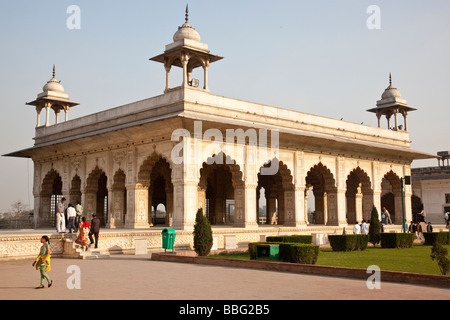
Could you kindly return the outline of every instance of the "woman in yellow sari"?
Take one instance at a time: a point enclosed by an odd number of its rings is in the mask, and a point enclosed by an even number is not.
[[[50,278],[47,273],[51,270],[50,261],[50,242],[48,237],[44,235],[41,239],[42,246],[39,254],[35,261],[32,263],[33,268],[36,264],[36,270],[40,270],[41,280],[40,286],[35,289],[40,289],[44,288],[44,279],[46,279],[48,283],[48,287],[50,288],[52,286],[53,282]]]

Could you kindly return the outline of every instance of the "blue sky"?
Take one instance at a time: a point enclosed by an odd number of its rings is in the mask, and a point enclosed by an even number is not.
[[[210,88],[212,93],[329,117],[376,126],[376,117],[364,110],[374,107],[387,85],[389,72],[393,73],[393,81],[410,105],[419,109],[408,117],[412,148],[431,153],[448,149],[449,124],[450,52],[450,4],[449,0],[411,1],[320,0],[316,1],[221,1],[191,0],[190,5],[190,20],[212,52],[226,58],[210,67]],[[24,102],[32,101],[51,77],[52,65],[56,64],[57,76],[73,100],[82,104],[70,111],[71,119],[160,94],[164,91],[165,77],[163,66],[147,60],[162,52],[184,20],[185,1],[121,1],[3,0],[0,4],[0,95],[3,114],[0,120],[1,138],[0,155],[32,146],[37,113]],[[33,167],[31,161],[1,157],[0,162],[0,209],[7,209],[14,200],[32,201],[31,184]],[[81,10],[81,30],[70,30],[66,27],[67,7],[77,4]],[[369,30],[365,24],[369,16],[366,11],[371,4],[381,8],[381,30]],[[413,166],[437,165],[437,160],[415,162]]]

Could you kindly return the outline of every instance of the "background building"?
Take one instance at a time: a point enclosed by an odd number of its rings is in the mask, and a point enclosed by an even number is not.
[[[449,159],[450,151],[438,152],[438,166],[434,167],[418,168],[412,169],[413,193],[412,199],[413,209],[413,215],[416,216],[420,211],[424,209],[427,216],[426,221],[430,221],[434,224],[444,224],[444,212],[450,212],[450,168],[448,160]]]

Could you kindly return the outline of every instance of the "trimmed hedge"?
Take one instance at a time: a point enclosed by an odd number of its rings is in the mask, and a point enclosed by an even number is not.
[[[333,251],[363,251],[367,248],[369,240],[369,235],[329,235],[328,238]]]
[[[314,265],[317,261],[319,253],[319,246],[310,244],[296,243],[281,243],[280,246],[280,260],[284,262]]]
[[[382,233],[381,236],[381,247],[384,248],[411,248],[413,244],[415,238],[415,234],[409,233]]]
[[[293,235],[289,236],[271,236],[266,238],[267,242],[271,242],[290,243],[295,243],[312,244],[312,236],[310,235]]]
[[[450,243],[450,232],[435,232],[431,233],[423,233],[424,237],[425,237],[425,241],[424,245],[428,245],[432,246],[436,244],[437,243],[442,245],[446,245]]]
[[[314,245],[310,244],[296,243],[287,243],[261,242],[254,243],[249,243],[249,252],[251,260],[256,260],[256,246],[259,244],[280,244],[279,256],[281,261],[286,262],[302,264],[315,264],[317,261],[319,253],[319,246]]]

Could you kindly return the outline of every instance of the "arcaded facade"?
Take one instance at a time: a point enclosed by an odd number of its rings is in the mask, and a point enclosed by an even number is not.
[[[64,89],[53,80],[31,105],[37,106],[38,118],[34,147],[8,155],[33,158],[34,166],[34,203],[36,227],[53,226],[56,202],[63,196],[71,203],[81,202],[89,219],[94,212],[100,217],[104,226],[110,228],[139,229],[162,225],[184,230],[192,229],[197,211],[200,207],[213,225],[252,229],[268,225],[288,226],[306,230],[311,225],[346,226],[370,217],[373,205],[381,211],[383,194],[389,192],[394,196],[393,221],[400,225],[402,221],[401,178],[412,175],[410,165],[414,159],[423,159],[431,156],[410,149],[410,137],[406,126],[382,129],[214,95],[209,92],[208,73],[211,64],[223,58],[211,53],[186,17],[186,22],[177,32],[163,54],[151,59],[163,64],[166,75],[165,94],[73,120],[50,124],[48,113],[50,109],[67,111],[77,103],[61,100]],[[377,104],[383,108],[383,112],[371,111],[387,117],[386,108],[396,108],[399,92],[390,84]],[[174,66],[183,70],[183,81],[180,87],[171,87],[170,76]],[[411,186],[404,186],[406,220],[411,220]],[[203,86],[190,76],[196,67],[204,70]],[[39,115],[43,105],[47,112],[46,124],[41,126]],[[403,108],[407,101],[401,100]]]

